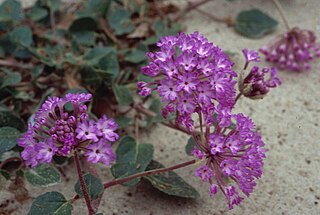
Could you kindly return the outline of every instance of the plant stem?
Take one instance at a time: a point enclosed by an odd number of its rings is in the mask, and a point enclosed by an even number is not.
[[[173,19],[174,23],[175,22],[182,18],[189,12],[194,9],[195,9],[204,4],[210,1],[211,0],[199,0],[199,1],[192,3],[189,2],[187,6],[178,13]]]
[[[115,179],[111,181],[104,184],[104,189],[106,189],[112,186],[119,185],[117,184],[122,184],[136,178],[139,178],[144,176],[157,174],[170,171],[176,169],[184,167],[195,163],[196,161],[197,160],[192,160],[179,164],[175,165],[171,167],[165,168],[156,169],[147,171],[133,175],[123,178]]]
[[[292,29],[289,27],[288,19],[287,19],[284,11],[279,1],[277,0],[273,0],[274,3],[277,9],[278,10],[283,21],[288,32],[289,31]]]
[[[142,113],[147,116],[151,117],[155,117],[157,114],[150,110],[145,108],[141,105],[135,105],[134,107],[137,111]],[[160,123],[166,126],[185,133],[190,135],[190,132],[187,130],[174,124],[167,122],[162,122]]]
[[[236,104],[237,102],[239,99],[239,98],[244,94],[240,93],[236,96],[235,101]]]
[[[94,211],[92,207],[91,202],[87,189],[86,184],[85,184],[83,176],[79,159],[79,156],[76,150],[74,153],[74,160],[75,162],[78,175],[81,189],[89,212],[89,215],[93,215],[94,213]]]

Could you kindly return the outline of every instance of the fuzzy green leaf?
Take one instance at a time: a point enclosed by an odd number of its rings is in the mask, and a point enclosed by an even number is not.
[[[277,20],[274,19],[265,13],[261,11],[258,9],[251,9],[253,10],[244,11],[240,12],[236,19],[235,24],[235,29],[241,34],[247,37],[252,38],[259,38],[268,33],[274,30],[275,28],[278,24]]]
[[[11,149],[16,146],[17,139],[20,135],[20,133],[17,129],[10,127],[0,127],[0,154],[10,150]]]
[[[33,43],[32,31],[30,27],[26,26],[20,26],[15,28],[9,33],[10,39],[11,41],[17,44],[21,45],[25,47],[31,46]]]
[[[53,167],[48,165],[49,164],[41,164],[43,165],[39,165],[34,169],[30,169],[26,171],[25,172],[25,176],[29,183],[34,186],[48,187],[54,185],[58,184],[61,180],[58,170]]]
[[[153,157],[153,146],[150,144],[137,144],[134,138],[129,136],[125,136],[120,142],[119,146],[116,151],[117,159],[116,164],[113,165],[111,169],[112,173],[115,178],[120,178],[135,174],[141,172],[145,171],[145,170],[149,164]],[[125,185],[131,186],[139,182],[141,179],[135,179],[126,183]]]
[[[71,214],[73,207],[66,199],[61,193],[53,191],[54,192],[48,192],[44,194],[39,196],[34,200],[28,213],[28,215],[71,215]]]
[[[19,1],[13,0],[5,0],[0,6],[0,22],[4,22],[17,21],[21,20],[23,18],[23,14],[21,4]]]
[[[90,199],[96,199],[102,193],[104,189],[103,185],[100,180],[96,177],[89,173],[84,175],[84,181],[87,188],[88,193],[90,197]],[[78,180],[74,187],[75,191],[78,195],[82,197],[83,195],[79,180]]]
[[[186,198],[196,198],[200,196],[196,189],[187,183],[179,176],[174,172],[173,171],[169,171],[169,172],[145,176],[143,177],[146,179],[156,188],[161,191],[169,195],[171,195]],[[164,168],[164,166],[158,162],[153,160],[152,160],[148,166],[146,170],[152,170],[162,168]]]
[[[116,35],[122,35],[128,33],[130,33],[134,28],[134,27],[130,18],[130,14],[127,10],[123,9],[118,9],[111,11],[111,12],[108,17],[108,20],[111,27],[114,31]]]
[[[6,74],[7,75],[3,77],[1,81],[0,79],[0,89],[4,88],[4,87],[19,83],[21,80],[21,74],[17,72],[13,72],[7,69],[2,69]]]
[[[125,105],[123,106],[129,105],[133,103],[133,100],[130,89],[127,87],[123,85],[118,85],[114,84],[112,87],[114,93],[118,103],[120,104],[118,105]]]
[[[25,127],[25,125],[23,121],[17,116],[11,112],[9,111],[0,111],[0,127],[4,127],[6,126],[15,128],[19,130],[20,131],[24,131]]]
[[[138,49],[131,49],[129,50],[124,53],[125,59],[127,61],[131,63],[133,63],[137,64],[142,62],[146,60],[147,60],[146,55],[147,54],[143,51]]]

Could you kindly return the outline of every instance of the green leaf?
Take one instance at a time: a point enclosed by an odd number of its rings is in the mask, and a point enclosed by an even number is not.
[[[84,60],[90,65],[97,65],[101,59],[107,55],[112,53],[116,53],[116,50],[114,48],[106,47],[97,47],[87,50],[85,54],[84,55]]]
[[[153,146],[150,144],[137,144],[134,138],[129,136],[125,136],[127,137],[122,138],[118,147],[116,151],[117,159],[116,164],[113,165],[111,169],[112,173],[115,178],[120,178],[135,174],[141,172],[145,171],[145,170],[149,164],[153,157]],[[141,180],[137,178],[126,183],[125,185],[131,186],[139,182]]]
[[[48,192],[44,194],[39,196],[34,200],[28,213],[28,215],[71,215],[71,214],[73,207],[66,199],[61,193],[53,191],[54,192]]]
[[[278,22],[274,19],[265,13],[261,11],[258,9],[251,9],[253,10],[244,11],[240,12],[237,17],[235,23],[235,29],[241,34],[247,37],[252,38],[259,38],[268,33],[274,30],[274,29],[278,24]]]
[[[112,11],[111,12],[108,17],[108,20],[111,28],[114,30],[116,36],[117,35],[122,35],[128,33],[130,33],[134,28],[134,27],[130,18],[130,14],[127,10],[123,9],[116,9]]]
[[[17,72],[13,72],[7,69],[2,68],[2,69],[6,74],[7,75],[3,77],[1,81],[0,79],[0,89],[4,88],[4,87],[16,84],[20,82],[21,80],[21,74]]]
[[[0,154],[8,151],[14,147],[15,147],[17,142],[17,138],[20,136],[20,132],[16,129],[11,127],[0,127]]]
[[[52,11],[56,11],[59,10],[61,4],[61,0],[40,0],[41,5],[40,3],[40,5],[45,6],[52,10]]]
[[[11,112],[9,111],[0,111],[0,127],[4,127],[6,126],[15,128],[19,130],[20,131],[24,131],[25,127],[25,125],[23,121],[17,116]]]
[[[186,198],[196,198],[200,196],[196,189],[187,183],[179,176],[174,172],[173,171],[169,171],[169,172],[162,173],[146,176],[143,177],[148,180],[154,187],[163,192],[169,195],[171,195]],[[158,162],[153,160],[152,160],[146,170],[151,170],[155,169],[164,168],[164,166]]]
[[[125,128],[129,126],[130,124],[131,126],[133,122],[132,118],[127,117],[123,116],[116,116],[115,119],[116,123],[118,124],[119,128]]]
[[[5,0],[0,6],[0,22],[18,21],[22,19],[23,17],[23,13],[21,5],[19,1],[13,0]]]
[[[133,100],[130,89],[124,85],[119,85],[115,84],[111,86],[115,95],[116,99],[119,104],[124,106],[129,105],[133,103]]]
[[[49,164],[41,164],[43,165],[39,165],[34,169],[30,169],[25,171],[25,176],[29,183],[34,186],[48,187],[54,185],[58,184],[61,180],[58,170],[53,167],[48,165]]]
[[[147,60],[145,52],[141,50],[137,49],[131,49],[127,51],[124,54],[125,58],[124,59],[129,62],[132,63],[133,63],[137,64]]]
[[[112,0],[89,0],[87,3],[87,8],[89,12],[94,13],[100,16],[106,14],[107,11],[110,5],[111,1]]]
[[[104,189],[103,185],[100,180],[96,177],[89,173],[84,175],[84,181],[87,188],[88,193],[90,197],[90,199],[94,199],[98,198],[101,193],[102,193]],[[82,197],[83,195],[80,185],[79,179],[74,187],[75,191],[78,195]]]
[[[44,8],[38,7],[33,7],[28,11],[27,15],[30,19],[34,21],[38,21],[43,19],[47,17],[48,15],[48,10]]]
[[[80,31],[73,34],[73,39],[80,45],[85,45],[90,46],[95,45],[95,32],[91,31]]]
[[[73,33],[85,31],[96,31],[97,29],[97,24],[96,20],[95,20],[91,17],[81,17],[83,18],[79,18],[74,21],[73,22],[69,28],[69,32],[73,34]]]
[[[28,47],[29,45],[30,47],[33,43],[32,31],[30,27],[26,26],[21,26],[14,28],[9,34],[10,40],[17,44]]]

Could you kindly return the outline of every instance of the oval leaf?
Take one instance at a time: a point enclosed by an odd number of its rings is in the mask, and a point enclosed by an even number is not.
[[[53,191],[54,192],[48,192],[44,194],[39,196],[34,200],[28,213],[28,215],[38,215],[42,214],[59,215],[71,215],[71,214],[73,207],[70,203],[68,203],[64,196],[61,193]]]
[[[19,44],[23,46],[31,46],[33,43],[32,31],[30,27],[26,26],[21,26],[14,28],[9,34],[10,40],[14,42],[15,43]]]
[[[20,133],[17,129],[10,127],[1,127],[0,130],[0,154],[8,151],[14,147],[15,146],[16,146],[17,139],[20,135]]]
[[[11,112],[9,111],[0,111],[0,127],[4,127],[6,126],[15,128],[19,130],[19,131],[23,131],[25,129],[25,125],[23,121],[17,116]]]
[[[103,185],[100,180],[96,177],[89,173],[84,175],[84,181],[87,188],[88,193],[91,199],[95,199],[99,197],[99,195],[103,192],[104,188]],[[83,195],[79,180],[78,180],[74,187],[75,191],[78,195],[82,197]]]
[[[278,22],[274,19],[265,13],[261,11],[258,9],[251,9],[253,10],[244,11],[240,12],[236,19],[235,24],[235,29],[241,34],[247,37],[252,38],[259,38],[268,33],[272,31],[278,24]]]
[[[156,188],[161,191],[169,195],[171,195],[186,198],[196,198],[200,196],[196,189],[187,183],[179,176],[174,172],[171,171],[167,172],[153,175],[145,176],[143,177],[146,179]],[[152,160],[147,169],[145,170],[151,170],[155,169],[164,168],[164,166],[158,162],[153,160]]]
[[[116,99],[120,106],[121,105],[125,105],[123,106],[129,105],[134,102],[133,101],[133,100],[130,89],[127,87],[123,85],[116,85],[116,84],[112,86],[113,91],[115,95]]]
[[[61,180],[59,172],[53,167],[50,166],[46,164],[41,164],[43,165],[39,165],[34,169],[32,169],[25,171],[25,176],[29,183],[34,186],[39,186],[46,187],[54,185],[60,182]]]
[[[111,170],[114,177],[117,178],[125,177],[131,175],[141,172],[145,171],[153,157],[153,146],[150,144],[137,144],[134,138],[128,136],[123,138],[120,142],[119,146],[116,151],[117,159],[116,164],[112,166]],[[124,185],[131,186],[139,182],[141,179],[135,179],[131,181],[124,184]]]

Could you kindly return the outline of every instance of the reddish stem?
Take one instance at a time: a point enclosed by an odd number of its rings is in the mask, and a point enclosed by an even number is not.
[[[119,185],[117,184],[122,184],[136,178],[138,178],[149,175],[157,174],[169,171],[187,166],[195,163],[197,161],[195,160],[191,160],[171,167],[165,168],[156,169],[147,171],[133,175],[132,175],[128,177],[116,179],[113,180],[104,184],[104,189],[106,189],[112,186]]]
[[[86,185],[84,181],[83,175],[82,172],[80,163],[79,156],[76,150],[74,153],[74,160],[75,162],[78,175],[81,189],[87,206],[89,213],[89,215],[93,215],[94,213],[94,211],[92,207],[91,202]]]

